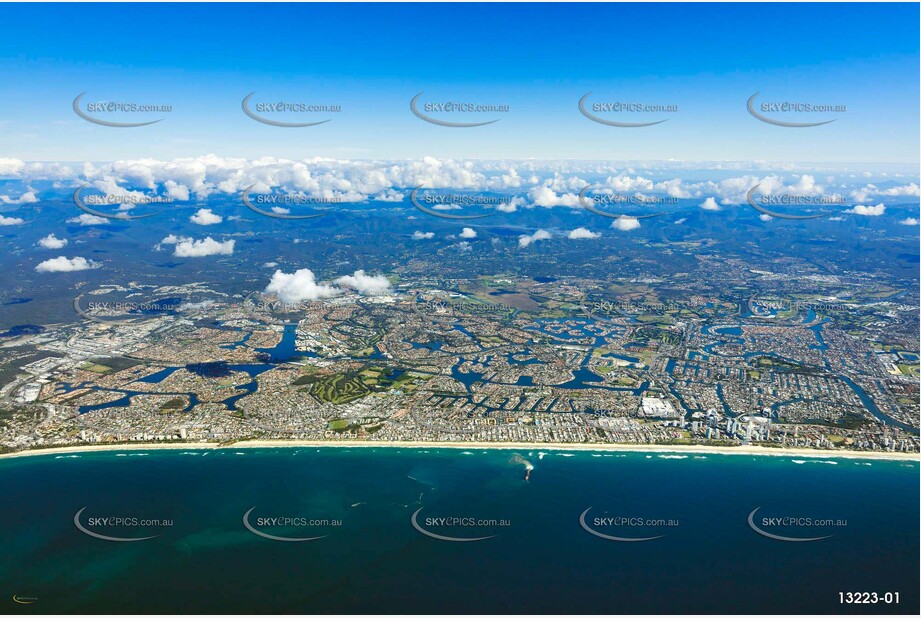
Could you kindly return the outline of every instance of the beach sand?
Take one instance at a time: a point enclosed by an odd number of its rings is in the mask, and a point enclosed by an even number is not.
[[[908,453],[877,451],[828,450],[799,448],[776,448],[756,446],[710,447],[700,445],[612,444],[456,442],[413,441],[391,442],[360,440],[336,441],[278,440],[247,440],[228,444],[201,442],[134,444],[130,443],[43,448],[0,454],[0,458],[10,458],[28,456],[72,454],[105,451],[202,450],[235,450],[251,448],[382,448],[490,450],[624,452],[768,456],[919,461],[921,457],[918,453]]]

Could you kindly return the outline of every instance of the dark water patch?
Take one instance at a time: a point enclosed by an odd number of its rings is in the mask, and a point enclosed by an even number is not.
[[[4,332],[0,332],[0,337],[16,337],[26,335],[32,335],[39,334],[45,331],[45,328],[42,326],[30,324],[21,325],[15,326]]]

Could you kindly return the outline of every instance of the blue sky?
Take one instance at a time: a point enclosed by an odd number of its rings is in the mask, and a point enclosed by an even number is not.
[[[919,7],[911,4],[840,4],[452,5],[169,5],[5,5],[0,6],[0,158],[70,161],[189,157],[201,155],[399,159],[423,157],[648,160],[741,160],[916,163],[919,155]],[[261,101],[287,100],[343,106],[332,122],[316,127],[289,130],[258,124],[240,112],[240,99],[254,90]],[[409,113],[409,99],[422,90],[427,100],[456,100],[511,106],[500,122],[485,127],[454,129],[427,124]],[[173,113],[143,116],[166,118],[155,126],[127,129],[100,127],[79,119],[70,108],[74,97],[85,90],[89,100],[117,100],[173,105]],[[590,90],[597,101],[627,101],[679,106],[666,124],[624,130],[593,123],[579,114],[576,102]],[[757,91],[766,100],[845,104],[845,114],[815,114],[816,119],[838,118],[822,128],[790,129],[759,122],[747,113],[744,102]]]

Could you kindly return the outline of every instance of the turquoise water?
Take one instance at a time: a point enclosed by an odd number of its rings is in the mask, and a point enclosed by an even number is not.
[[[651,612],[910,612],[918,609],[919,466],[916,462],[802,459],[782,457],[573,452],[373,448],[294,448],[229,450],[214,451],[160,451],[43,456],[0,460],[0,486],[6,503],[0,515],[3,555],[0,574],[8,593],[39,599],[29,608],[43,612],[386,612],[612,613]],[[759,515],[827,518],[848,524],[818,531],[831,537],[817,542],[780,542],[757,534],[748,526],[748,514],[760,507]],[[243,514],[253,508],[249,522],[272,516],[326,520],[325,525],[260,527],[278,536],[325,538],[304,542],[279,542],[260,537],[243,527]],[[900,591],[901,605],[840,608],[840,591]],[[91,518],[112,517],[171,520],[172,526],[94,526]],[[589,528],[626,537],[661,536],[646,542],[613,542],[588,533],[578,521],[587,508]],[[78,531],[73,516],[85,507],[79,520],[87,529],[122,538],[158,535],[143,542],[109,542]],[[445,542],[415,530],[410,516],[421,508],[417,520],[425,530],[459,538],[493,537],[480,542]],[[597,527],[596,516],[650,519],[641,526]],[[490,525],[438,527],[438,516],[494,520]],[[792,536],[813,536],[813,529],[771,528]],[[522,479],[527,465],[533,466],[530,481]]]

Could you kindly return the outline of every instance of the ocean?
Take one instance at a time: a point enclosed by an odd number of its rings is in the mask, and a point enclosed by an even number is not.
[[[0,460],[0,541],[5,613],[607,613],[916,613],[919,608],[919,462],[734,455],[385,448],[274,448],[232,449],[57,453]],[[876,604],[841,604],[841,592],[876,592]]]

